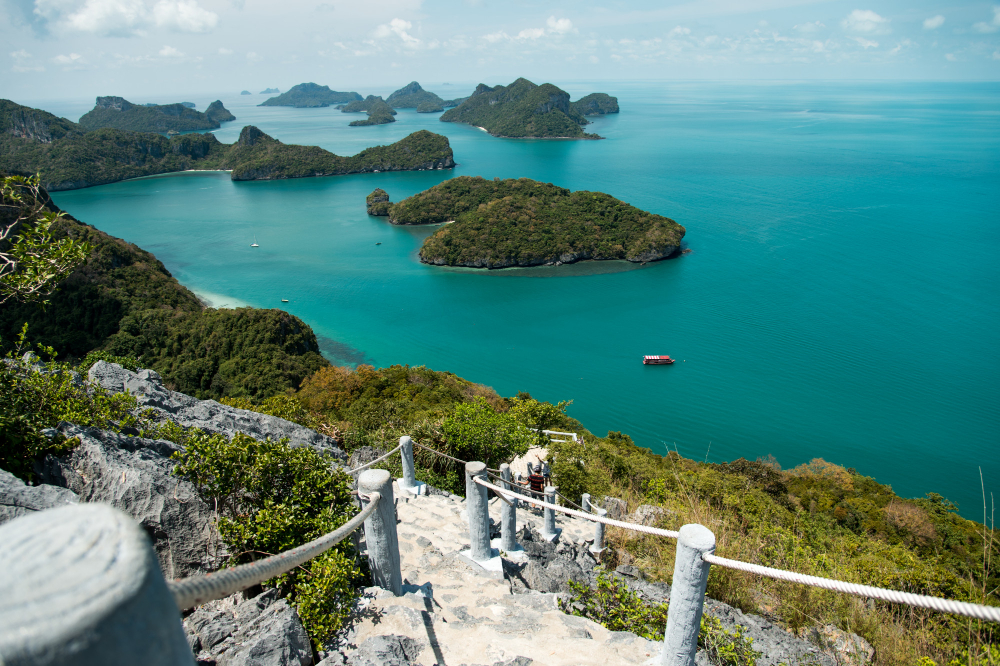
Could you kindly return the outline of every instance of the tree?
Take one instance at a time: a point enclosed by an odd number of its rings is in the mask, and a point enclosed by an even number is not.
[[[512,399],[510,412],[525,426],[534,432],[532,434],[535,440],[535,446],[546,447],[550,439],[542,431],[550,428],[564,421],[566,408],[571,404],[573,400],[561,401],[554,405],[552,403],[535,400],[529,394],[522,392]]]
[[[78,266],[85,261],[90,251],[89,244],[66,237],[54,240],[53,227],[64,215],[63,211],[53,212],[50,208],[48,194],[41,188],[38,176],[29,177],[15,176],[2,176],[0,210],[0,305],[8,301],[35,301],[46,297]]]
[[[453,414],[443,421],[442,430],[457,457],[469,461],[478,460],[486,463],[488,467],[495,468],[498,464],[512,460],[515,456],[523,456],[527,451],[533,439],[531,432],[527,430],[511,412],[496,412],[483,397],[479,397],[474,402],[457,404]]]

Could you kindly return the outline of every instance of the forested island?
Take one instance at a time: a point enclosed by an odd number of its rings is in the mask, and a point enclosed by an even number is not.
[[[187,170],[231,169],[233,180],[273,179],[385,171],[442,169],[454,167],[453,152],[446,137],[421,130],[391,145],[368,148],[351,157],[339,156],[317,147],[284,144],[252,126],[245,126],[236,144],[222,144],[213,134],[189,134],[167,138],[159,134],[112,129],[87,130],[82,126],[44,111],[19,105],[8,100],[0,100],[0,169],[20,173],[39,173],[44,186],[52,191],[76,189],[138,177]]]
[[[134,104],[121,97],[106,96],[97,98],[95,108],[82,116],[79,125],[86,130],[94,130],[105,128],[142,132],[154,132],[163,133],[171,131],[177,132],[216,129],[220,127],[222,122],[235,120],[235,116],[228,111],[218,99],[212,103],[204,113],[197,111],[186,103],[159,105],[144,105]]]
[[[671,219],[644,211],[603,193],[571,190],[528,179],[487,180],[480,177],[461,176],[451,179],[388,207],[389,222],[402,225],[450,222],[425,240],[419,255],[422,262],[437,265],[459,266],[489,269],[571,263],[582,260],[622,259],[633,262],[647,262],[666,258],[678,252],[686,229]]]
[[[395,118],[396,112],[385,102],[379,97],[371,104],[367,110],[368,118],[364,120],[360,120],[349,123],[349,126],[362,126],[383,124],[395,122]]]
[[[605,93],[592,93],[571,104],[572,108],[580,114],[584,116],[601,115],[619,113],[618,99]]]
[[[331,90],[328,86],[321,86],[315,83],[309,82],[296,85],[284,93],[269,99],[257,106],[289,106],[297,108],[308,108],[325,107],[363,99],[357,92],[340,92]],[[276,88],[273,92],[277,92]]]
[[[430,104],[441,107],[445,104],[444,100],[434,93],[424,90],[417,81],[413,81],[400,89],[395,91],[386,99],[386,103],[393,108],[417,108],[422,104]]]
[[[589,122],[570,102],[569,94],[552,84],[548,83],[537,85],[523,78],[519,78],[508,86],[488,86],[480,83],[472,95],[455,108],[446,111],[439,119],[444,122],[459,122],[481,127],[494,136],[509,138],[558,138],[601,139],[599,135],[586,133],[580,128]]]
[[[344,113],[365,113],[370,112],[373,107],[378,103],[386,104],[381,96],[369,95],[363,100],[355,100],[337,107]],[[390,108],[391,115],[396,115],[396,112]]]

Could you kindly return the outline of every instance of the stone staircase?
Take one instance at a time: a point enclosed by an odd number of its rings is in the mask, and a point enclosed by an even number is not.
[[[470,546],[464,499],[454,496],[430,495],[412,496],[394,486],[404,596],[398,597],[378,588],[369,588],[359,606],[358,618],[337,652],[324,659],[323,666],[346,663],[421,664],[524,666],[531,663],[558,666],[641,664],[658,654],[660,645],[627,632],[612,632],[590,620],[565,614],[558,609],[557,595],[532,591],[517,595],[508,578],[500,579],[458,555]],[[556,523],[562,542],[584,543],[593,536],[593,523],[557,513]],[[383,646],[378,654],[365,657],[354,650],[368,641],[370,646],[388,636],[410,638],[398,649]],[[542,513],[519,507],[517,513],[518,529],[531,522],[538,531],[542,530]],[[490,503],[491,518],[500,524],[500,500],[494,497]],[[406,651],[406,657],[393,662],[392,654]]]

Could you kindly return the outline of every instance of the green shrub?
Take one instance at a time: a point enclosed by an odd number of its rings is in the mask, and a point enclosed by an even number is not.
[[[119,365],[128,370],[135,372],[143,367],[139,359],[133,356],[119,356],[106,351],[99,351],[95,350],[88,353],[77,367],[77,371],[85,375],[93,365],[98,361],[102,361]]]
[[[61,421],[119,432],[124,426],[146,430],[154,426],[144,416],[133,413],[137,405],[136,400],[126,393],[111,394],[98,386],[90,386],[89,390],[75,381],[70,365],[50,360],[40,372],[35,366],[37,357],[24,357],[32,348],[26,341],[27,329],[25,324],[17,341],[0,364],[0,467],[27,481],[32,479],[35,460],[49,453],[60,454],[72,449],[78,440],[51,439],[42,434],[43,429],[56,427]],[[40,347],[38,351],[53,360],[55,355],[51,348]]]
[[[203,497],[217,505],[219,511],[218,530],[230,553],[229,565],[241,564],[286,551],[315,539],[343,525],[356,513],[350,498],[350,476],[333,466],[331,457],[306,447],[293,448],[284,441],[259,441],[238,432],[232,439],[198,432],[187,438],[185,450],[173,454],[178,463],[175,473],[195,484]],[[346,621],[362,577],[356,564],[351,539],[346,539],[322,555],[265,584],[280,589],[297,609],[314,646],[319,649]]]

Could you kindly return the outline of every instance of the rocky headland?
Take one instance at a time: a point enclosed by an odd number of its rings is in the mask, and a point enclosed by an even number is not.
[[[391,205],[389,196],[387,192],[381,188],[377,188],[366,197],[367,210],[367,214],[373,216],[387,216]]]
[[[214,101],[205,113],[199,112],[183,103],[160,105],[136,105],[120,97],[98,97],[95,108],[81,117],[79,124],[83,129],[88,131],[105,128],[142,132],[155,132],[159,133],[218,129],[222,122],[236,119],[222,104],[219,100]]]

